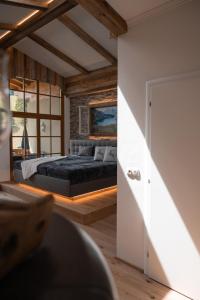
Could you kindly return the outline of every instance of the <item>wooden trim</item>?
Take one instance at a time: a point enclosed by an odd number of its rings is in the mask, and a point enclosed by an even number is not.
[[[74,68],[78,70],[80,72],[84,74],[87,74],[88,72],[86,69],[69,57],[59,50],[57,49],[46,41],[37,35],[33,33],[29,35],[29,39],[30,38],[35,42],[53,54],[70,65]]]
[[[117,84],[112,84],[114,85],[108,85],[106,88],[105,86],[101,87],[97,88],[99,87],[87,89],[86,90],[74,93],[70,93],[66,94],[67,96],[71,98],[78,97],[82,96],[87,95],[97,94],[101,92],[105,92],[115,90],[117,89]]]
[[[7,23],[0,23],[0,30],[6,30],[10,31],[15,30],[15,26],[13,24]]]
[[[57,18],[61,22],[68,28],[73,32],[86,43],[99,53],[101,55],[107,59],[111,64],[117,64],[117,59],[107,50],[102,46],[92,37],[77,24],[68,16],[64,15]]]
[[[40,10],[46,10],[48,7],[49,6],[45,3],[40,2],[42,1],[25,0],[0,0],[0,4],[8,5],[11,6],[22,7],[31,9]]]
[[[26,21],[17,27],[16,31],[12,32],[1,39],[0,44],[0,48],[6,49],[7,48],[12,46],[16,43],[40,28],[52,21],[56,18],[65,13],[77,5],[76,4],[73,0],[66,0],[62,3],[59,2],[61,1],[55,2],[53,1],[52,5],[49,5],[48,9],[44,12],[39,12],[34,15],[31,17]]]
[[[126,21],[104,0],[76,0],[76,2],[82,6],[85,9],[94,17],[100,22],[116,37],[127,32],[128,31],[128,27]]]

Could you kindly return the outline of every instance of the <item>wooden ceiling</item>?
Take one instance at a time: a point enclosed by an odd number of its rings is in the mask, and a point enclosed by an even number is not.
[[[70,93],[74,95],[79,93],[78,86],[79,84],[84,92],[87,92],[87,83],[89,79],[88,90],[92,90],[96,88],[100,87],[104,88],[104,82],[108,81],[111,87],[117,83],[117,58],[111,53],[91,35],[87,32],[65,13],[68,12],[78,5],[88,12],[109,31],[112,37],[116,37],[127,32],[127,25],[125,20],[104,0],[59,0],[49,1],[17,0],[0,0],[0,4],[8,6],[14,6],[26,8],[32,10],[30,14],[15,24],[7,23],[0,23],[0,30],[6,30],[2,36],[0,36],[0,48],[7,49],[13,46],[18,42],[27,37],[57,57],[64,62],[68,64],[79,72],[81,76],[77,75],[66,79],[66,91],[70,96]],[[112,66],[91,71],[70,57],[50,43],[36,34],[34,32],[56,19],[71,31],[106,60]],[[95,78],[95,83],[93,87],[91,78]]]

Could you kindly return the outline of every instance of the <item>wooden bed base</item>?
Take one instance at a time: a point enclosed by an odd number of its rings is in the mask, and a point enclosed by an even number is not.
[[[22,171],[20,170],[15,169],[13,172],[15,182],[30,185],[30,186],[46,190],[54,193],[63,195],[72,198],[72,200],[76,200],[78,196],[89,193],[97,191],[103,189],[111,187],[116,186],[117,182],[117,177],[115,176],[106,178],[102,178],[86,182],[75,184],[71,184],[69,180],[65,180],[48,176],[41,175],[37,174],[33,176],[29,179],[28,180],[24,180],[22,175]]]

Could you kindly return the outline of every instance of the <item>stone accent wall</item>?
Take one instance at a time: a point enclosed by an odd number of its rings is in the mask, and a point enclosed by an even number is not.
[[[95,102],[99,102],[107,100],[117,100],[117,90],[112,90],[114,91],[103,92],[96,94],[91,95],[87,95],[76,97],[70,99],[70,139],[87,139],[89,135],[88,136],[79,134],[79,106],[89,106],[89,103],[95,101]],[[84,125],[87,126],[87,124]]]

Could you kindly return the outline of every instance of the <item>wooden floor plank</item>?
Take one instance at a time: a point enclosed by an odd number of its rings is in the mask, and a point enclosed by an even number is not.
[[[90,225],[80,225],[95,241],[101,250],[105,257],[108,263],[114,277],[118,290],[120,296],[120,300],[148,300],[152,299],[161,300],[188,300],[188,298],[146,277],[143,272],[127,264],[116,258],[116,213],[106,218]]]

